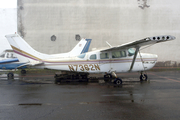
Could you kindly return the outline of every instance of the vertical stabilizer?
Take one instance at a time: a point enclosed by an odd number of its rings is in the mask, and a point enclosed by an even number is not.
[[[81,39],[81,41],[69,52],[70,56],[76,56],[80,54],[82,54],[88,52],[91,42],[92,39]]]

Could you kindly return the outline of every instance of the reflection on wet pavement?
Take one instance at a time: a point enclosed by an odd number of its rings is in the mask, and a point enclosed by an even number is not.
[[[24,119],[29,120],[36,119],[40,120],[57,119],[87,119],[85,120],[100,119],[106,120],[113,119],[133,120],[136,119],[141,120],[148,119],[146,120],[155,119],[168,119],[175,120],[180,118],[179,109],[180,111],[180,103],[179,105],[180,97],[180,78],[180,71],[166,71],[162,72],[148,72],[149,80],[145,82],[140,82],[138,73],[131,73],[117,74],[123,78],[123,83],[121,86],[117,86],[109,82],[105,82],[101,79],[95,80],[88,82],[65,82],[59,85],[54,84],[54,79],[52,74],[46,75],[36,74],[32,74],[23,76],[16,73],[14,79],[7,79],[5,74],[0,75],[0,119],[5,119],[9,120],[16,119]]]

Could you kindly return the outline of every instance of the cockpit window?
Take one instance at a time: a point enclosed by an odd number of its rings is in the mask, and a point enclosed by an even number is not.
[[[100,59],[109,59],[109,54],[107,53],[101,53],[100,55]]]
[[[129,48],[128,51],[128,56],[133,56],[135,54],[136,48]]]
[[[94,54],[90,56],[90,59],[96,59],[96,54]]]
[[[83,59],[84,58],[86,54],[80,54],[80,55],[76,57]]]

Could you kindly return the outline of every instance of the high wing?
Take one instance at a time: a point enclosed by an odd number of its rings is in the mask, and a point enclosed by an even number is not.
[[[101,50],[101,52],[106,52],[116,50],[118,50],[130,48],[136,48],[135,54],[134,55],[133,60],[130,67],[129,71],[131,71],[133,69],[134,63],[136,59],[138,53],[140,49],[140,47],[154,44],[162,42],[171,41],[169,40],[174,40],[175,38],[174,36],[168,35],[162,35],[164,36],[159,36],[149,37],[139,40],[131,42],[124,44],[121,45],[116,47],[112,47],[105,49]]]
[[[143,46],[154,44],[161,42],[165,42],[170,40],[174,40],[175,38],[174,36],[168,35],[162,35],[164,36],[159,36],[149,37],[139,40],[135,41],[120,45],[115,47],[111,47],[106,49],[101,50],[101,52],[116,50],[128,48],[133,48],[133,47],[135,48],[139,48]]]

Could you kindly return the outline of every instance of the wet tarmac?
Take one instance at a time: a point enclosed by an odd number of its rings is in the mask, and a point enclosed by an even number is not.
[[[96,80],[88,82],[65,82],[59,85],[54,84],[54,79],[52,74],[28,74],[24,76],[19,75],[15,73],[15,78],[8,80],[5,74],[0,75],[0,120],[65,120],[91,120],[95,119],[100,120],[148,120],[180,120],[180,71],[164,71],[162,72],[148,72],[149,80],[144,82],[139,82],[139,73],[128,73],[118,74],[123,80],[123,84],[120,86],[115,86],[109,82],[107,83],[102,80]]]

